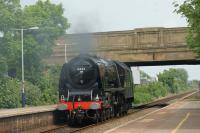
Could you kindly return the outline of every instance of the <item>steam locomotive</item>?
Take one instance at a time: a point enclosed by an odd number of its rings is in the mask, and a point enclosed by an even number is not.
[[[94,56],[86,54],[82,54],[74,58],[69,62],[64,64],[61,71],[59,85],[59,102],[57,110],[63,113],[63,117],[67,118],[70,124],[72,124],[76,122],[80,123],[84,120],[88,119],[92,119],[94,122],[103,121],[112,117],[117,116],[125,115],[131,106],[134,98],[133,93],[133,86],[132,73],[129,67],[122,63],[117,61],[107,60]]]

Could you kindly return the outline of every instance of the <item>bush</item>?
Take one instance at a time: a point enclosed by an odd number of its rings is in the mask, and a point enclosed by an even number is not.
[[[149,93],[151,93],[152,96],[156,98],[163,97],[167,95],[167,91],[166,86],[165,88],[161,82],[153,82],[148,85],[148,89]]]
[[[20,92],[20,88],[19,90],[20,85],[18,81],[13,79],[7,78],[0,78],[0,93],[1,91],[0,96],[0,108],[15,108],[20,107],[20,99],[21,97]]]
[[[135,94],[135,98],[134,103],[137,104],[147,103],[153,100],[153,98],[150,94],[146,93],[139,92],[135,92],[134,96]]]
[[[58,102],[58,86],[59,78],[61,67],[59,66],[48,66],[45,71],[38,76],[33,82],[33,83],[26,81],[25,82],[25,87],[26,105],[29,106],[36,106],[41,105],[54,104]],[[21,81],[18,80],[13,78],[3,76],[1,77],[0,78],[0,108],[14,108],[21,107]]]
[[[139,104],[151,102],[151,101],[160,97],[163,97],[167,95],[167,90],[165,86],[162,86],[164,85],[160,82],[152,82],[152,83],[141,85],[136,86],[134,90],[134,95],[135,97],[134,102],[135,104]]]
[[[58,102],[58,84],[60,75],[61,67],[59,66],[47,66],[45,72],[44,70],[43,76],[41,76],[36,85],[41,89],[42,95],[40,101],[41,99],[42,104],[54,104]]]
[[[21,82],[16,79],[11,78],[7,77],[2,77],[4,78],[0,78],[0,108],[16,108],[21,107]],[[41,96],[41,92],[39,88],[28,82],[25,82],[25,88],[26,102],[27,106],[41,105],[41,101],[40,100]]]
[[[26,104],[29,106],[33,106],[42,105],[42,103],[40,99],[41,99],[42,93],[40,89],[36,86],[35,86],[32,84],[28,82],[26,82],[25,85],[25,90],[26,100]]]

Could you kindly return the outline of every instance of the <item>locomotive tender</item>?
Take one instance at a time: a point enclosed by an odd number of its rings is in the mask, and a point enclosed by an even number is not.
[[[121,62],[108,60],[86,54],[82,54],[74,58],[70,61],[64,64],[61,71],[59,85],[59,96],[60,102],[59,102],[57,110],[65,116],[68,120],[70,124],[77,122],[81,123],[84,119],[91,119],[96,122],[105,120],[118,115],[122,115],[126,114],[128,110],[131,106],[134,98],[133,95],[133,85],[132,74],[131,69]]]

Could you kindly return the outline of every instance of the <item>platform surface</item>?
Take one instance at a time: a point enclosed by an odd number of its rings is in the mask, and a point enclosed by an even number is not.
[[[0,110],[0,118],[10,117],[15,116],[22,115],[31,114],[43,112],[52,111],[56,109],[57,105],[48,105],[46,106],[30,107],[21,108],[11,109],[6,109]]]
[[[176,103],[159,110],[149,115],[142,117],[141,118],[128,123],[124,123],[123,125],[116,127],[110,130],[106,131],[106,133],[200,133],[200,101],[194,100],[186,100],[184,101],[178,102]]]

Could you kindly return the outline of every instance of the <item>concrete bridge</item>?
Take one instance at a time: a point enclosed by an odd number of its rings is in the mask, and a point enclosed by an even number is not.
[[[65,60],[65,48],[66,50],[66,54],[67,60],[71,59],[73,56],[77,55],[81,52],[83,46],[83,51],[86,50],[86,52],[95,54],[101,57],[120,61],[125,62],[129,65],[160,65],[191,64],[199,64],[200,62],[194,58],[196,55],[187,47],[186,43],[187,27],[169,28],[155,27],[157,28],[143,28],[125,31],[102,32],[83,34],[68,34],[62,37],[57,41],[57,45],[55,46],[53,54],[47,61],[50,64],[63,64]]]

